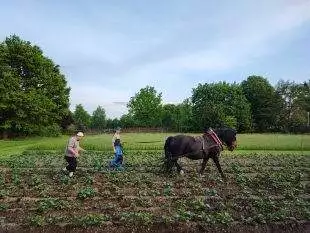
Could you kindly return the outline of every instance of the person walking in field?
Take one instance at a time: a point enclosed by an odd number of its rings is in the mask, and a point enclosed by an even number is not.
[[[121,129],[118,127],[112,139],[112,145],[114,152],[114,158],[112,161],[111,160],[109,165],[110,167],[111,168],[122,169],[123,157],[123,148],[122,148],[120,132]]]
[[[84,136],[85,135],[81,132],[78,132],[75,136],[71,137],[68,142],[65,153],[66,153],[65,158],[68,164],[62,171],[69,172],[69,177],[72,177],[74,172],[76,171],[77,163],[77,157],[79,156],[79,152],[81,151],[85,151],[84,149],[79,146],[79,142],[81,141]]]
[[[117,128],[112,138],[112,146],[115,154],[116,150],[115,152],[115,142],[117,139],[121,140],[121,135],[120,137],[121,129],[122,128],[118,127]]]

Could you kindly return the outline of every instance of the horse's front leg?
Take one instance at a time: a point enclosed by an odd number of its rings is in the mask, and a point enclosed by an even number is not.
[[[202,175],[206,167],[207,163],[209,159],[208,155],[207,157],[203,158],[203,161],[201,167],[200,174]]]
[[[226,181],[226,178],[221,168],[221,166],[219,162],[219,154],[217,154],[212,157],[215,164],[219,172],[220,173],[223,180]]]

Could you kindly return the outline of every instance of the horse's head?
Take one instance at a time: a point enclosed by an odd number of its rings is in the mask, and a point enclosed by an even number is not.
[[[222,142],[227,146],[228,150],[233,151],[237,146],[236,133],[237,135],[236,130],[235,130],[231,128],[225,128],[221,129],[218,129],[214,130],[217,135]]]

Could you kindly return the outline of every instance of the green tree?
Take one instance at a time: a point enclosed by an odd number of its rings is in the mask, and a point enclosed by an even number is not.
[[[178,105],[179,109],[179,130],[177,131],[184,132],[189,132],[194,130],[195,129],[195,125],[193,119],[193,107],[192,103],[189,98],[186,98],[182,103]]]
[[[0,45],[0,131],[5,136],[10,134],[21,135],[38,135],[46,132],[59,131],[63,117],[68,113],[69,101],[69,94],[70,90],[67,86],[66,78],[61,73],[58,65],[55,65],[53,61],[45,56],[40,48],[27,41],[23,41],[19,37],[14,35],[5,39]]]
[[[281,80],[277,84],[276,88],[277,92],[283,98],[283,108],[281,114],[281,126],[287,131],[291,131],[293,128],[307,124],[307,113],[310,109],[309,90],[307,83],[302,84],[298,84],[294,82]]]
[[[162,116],[162,126],[168,130],[171,131],[184,132],[188,132],[192,130],[193,130],[193,128],[192,123],[193,125],[192,116],[192,105],[189,99],[185,99],[182,103],[178,104],[167,104],[163,105]]]
[[[103,130],[105,127],[106,129],[107,123],[105,109],[103,107],[99,106],[98,106],[96,110],[93,113],[91,119],[91,128],[94,129],[99,130]]]
[[[64,130],[68,129],[68,127],[74,123],[73,114],[69,109],[68,109],[67,113],[63,116],[61,123],[61,128]]]
[[[84,131],[88,129],[90,125],[91,121],[91,117],[87,111],[83,108],[82,104],[78,104],[75,109],[73,117],[74,119],[75,124],[78,130],[80,130]]]
[[[121,121],[117,118],[113,118],[115,119],[107,119],[107,128],[110,129],[115,129],[121,125],[120,122]]]
[[[229,84],[225,82],[219,82],[221,83],[203,84],[199,84],[198,87],[193,89],[192,101],[193,105],[192,110],[195,130],[202,130],[202,128],[208,126],[215,127],[232,126],[236,128],[240,131],[245,131],[250,129],[251,125],[251,117],[250,106],[248,102],[243,94],[241,87],[237,84]]]
[[[303,107],[303,109],[307,111],[308,112],[310,112],[310,80],[307,80],[309,81],[302,83],[304,84],[300,84],[301,95],[299,96],[300,102]]]
[[[126,128],[135,127],[136,125],[134,118],[131,114],[125,114],[121,116],[120,121],[120,125],[122,128]]]
[[[171,131],[178,131],[179,122],[179,118],[180,110],[177,105],[171,104],[165,104],[164,106],[163,104],[162,115],[162,126],[167,129]]]
[[[241,85],[244,93],[251,106],[253,125],[256,130],[260,132],[277,130],[280,125],[280,114],[282,110],[283,102],[279,94],[276,92],[274,87],[269,83],[267,79],[260,76],[248,76],[247,80],[243,81]]]
[[[302,97],[302,104],[303,108],[307,111],[307,123],[308,129],[309,131],[310,121],[310,78],[308,81],[303,83],[303,87],[302,87],[304,95]]]
[[[162,94],[157,92],[154,87],[146,86],[147,87],[143,88],[131,98],[127,106],[129,110],[129,115],[130,113],[133,117],[138,126],[147,127],[161,126],[162,98]]]

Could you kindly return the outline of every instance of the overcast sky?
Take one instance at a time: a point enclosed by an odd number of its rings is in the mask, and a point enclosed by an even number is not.
[[[177,103],[190,96],[192,89],[199,83],[224,81],[231,82],[240,82],[252,74],[265,76],[274,85],[279,79],[292,80],[300,82],[310,79],[310,0],[213,0],[161,0],[151,1],[145,0],[101,1],[55,0],[51,1],[35,0],[11,1],[0,0],[0,37],[1,41],[11,34],[15,34],[40,46],[46,55],[60,65],[71,89],[71,110],[80,102],[90,113],[99,105],[105,107],[108,117],[118,117],[126,112],[126,103],[139,89],[148,85],[154,86],[157,91],[162,92],[164,102]]]

